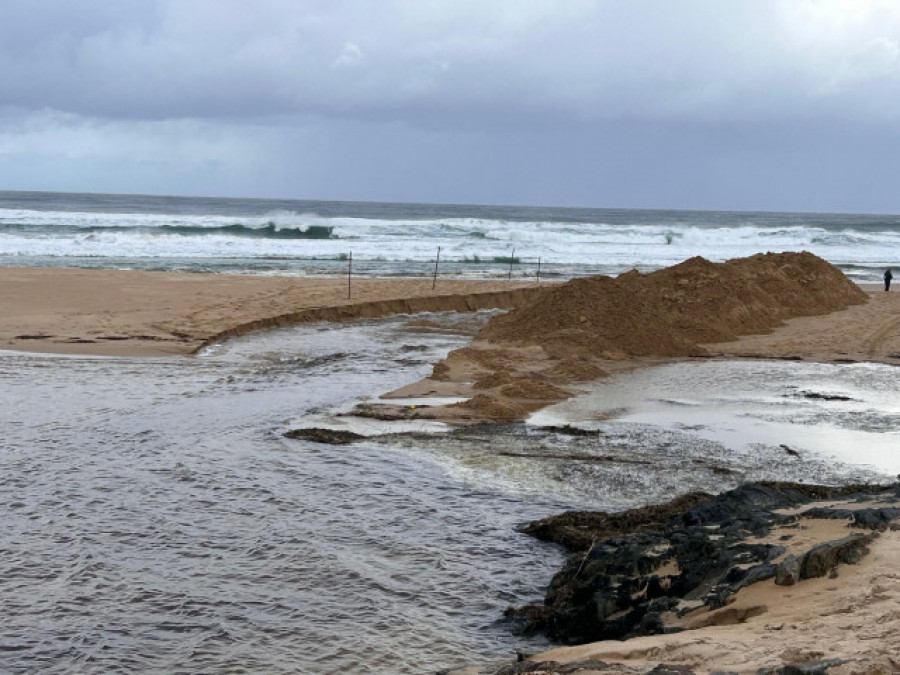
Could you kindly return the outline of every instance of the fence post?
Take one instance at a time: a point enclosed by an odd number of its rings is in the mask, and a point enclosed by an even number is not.
[[[438,272],[438,266],[440,255],[441,248],[442,247],[438,246],[437,251],[433,276],[432,290],[434,290],[436,286],[436,280]]]
[[[541,259],[539,256],[538,260],[537,273],[536,275],[537,279],[537,283],[540,283],[541,262]]]
[[[513,247],[510,257],[508,276],[508,282],[511,281],[511,277],[514,258],[515,250]]]
[[[350,299],[351,297],[351,289],[352,267],[352,251],[350,251],[348,257],[348,263],[347,294],[347,298]]]

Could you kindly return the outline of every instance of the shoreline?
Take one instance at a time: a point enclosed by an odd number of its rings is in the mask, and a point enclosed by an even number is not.
[[[431,311],[473,311],[490,308],[508,309],[523,303],[540,291],[558,284],[475,280],[439,280],[434,290],[428,279],[362,279],[353,282],[352,297],[348,300],[346,280],[338,278],[287,277],[68,268],[0,267],[0,348],[24,352],[142,357],[193,353],[210,344],[246,333],[313,321],[337,321]],[[729,342],[703,344],[709,353],[704,357],[801,359],[824,362],[866,361],[900,364],[900,293],[885,293],[878,284],[860,284],[870,301],[825,315],[791,318],[770,332],[743,336]],[[616,370],[638,368],[672,358],[606,360],[605,365]]]
[[[349,299],[347,279],[112,270],[0,267],[0,349],[38,353],[141,357],[189,355],[214,342],[255,331],[310,321],[373,318],[399,313],[507,308],[526,302],[543,286],[532,282],[438,280],[434,290],[430,279],[362,279],[353,281]]]
[[[554,633],[563,644],[503,666],[450,668],[444,675],[514,675],[527,672],[593,675],[676,673],[686,675],[717,673],[784,675],[789,672],[849,675],[897,673],[900,666],[900,650],[894,638],[900,624],[900,578],[895,567],[900,554],[900,484],[841,488],[787,484],[748,484],[716,496],[691,494],[667,503],[616,514],[569,512],[528,524],[526,534],[565,545],[571,555],[550,584],[544,606],[517,608],[511,612]]]

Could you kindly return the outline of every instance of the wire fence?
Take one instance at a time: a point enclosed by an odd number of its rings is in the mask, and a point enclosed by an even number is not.
[[[508,256],[492,256],[488,258],[472,257],[456,258],[442,257],[442,247],[438,247],[434,258],[423,260],[386,261],[378,259],[357,259],[355,268],[352,251],[335,259],[339,262],[346,264],[347,290],[347,297],[351,298],[353,278],[366,278],[390,276],[401,276],[405,278],[430,278],[432,282],[432,290],[436,288],[440,276],[492,278],[496,280],[503,278],[508,282],[524,280],[540,283],[542,271],[542,258],[523,258],[515,255],[514,248]],[[544,269],[545,277],[548,272]]]
[[[34,258],[31,263],[40,267],[75,267],[91,269],[121,269],[210,273],[335,277],[345,279],[351,295],[354,281],[360,279],[429,279],[433,288],[437,288],[441,280],[476,280],[539,283],[601,274],[614,275],[623,271],[610,261],[599,261],[595,264],[567,263],[517,255],[514,249],[503,255],[447,256],[443,247],[437,247],[432,257],[398,259],[370,255],[359,257],[352,252],[315,256],[274,255],[266,256],[212,257],[205,256],[165,257],[148,256],[108,257],[59,256]],[[22,264],[17,260],[5,261],[0,256],[0,264]]]

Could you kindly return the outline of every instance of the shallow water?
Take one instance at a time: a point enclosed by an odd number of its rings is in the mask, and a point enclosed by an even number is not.
[[[875,363],[829,364],[773,360],[699,361],[671,364],[614,377],[593,387],[588,393],[539,412],[530,420],[534,424],[571,423],[615,429],[642,425],[694,438],[698,444],[713,443],[722,448],[722,460],[764,456],[774,450],[773,461],[779,459],[780,471],[790,471],[791,464],[825,462],[819,469],[805,479],[828,483],[857,471],[870,471],[873,477],[894,478],[900,471],[900,381],[896,366]],[[786,446],[799,454],[800,459],[784,451]]]
[[[376,395],[427,374],[436,358],[465,342],[478,317],[443,315],[444,330],[413,329],[405,318],[340,325],[303,326],[237,339],[194,358],[114,359],[0,353],[0,410],[4,439],[0,453],[0,507],[5,525],[0,536],[0,602],[5,610],[0,636],[0,672],[427,672],[464,661],[482,662],[541,647],[541,640],[514,637],[499,619],[505,606],[537,602],[562,559],[562,551],[516,533],[516,524],[573,507],[622,508],[663,500],[692,489],[716,491],[757,478],[842,482],[884,478],[884,467],[866,467],[865,456],[841,455],[779,435],[776,440],[801,449],[796,458],[759,433],[733,444],[729,429],[815,430],[827,439],[831,430],[894,442],[898,427],[894,371],[871,367],[763,363],[679,364],[622,377],[577,400],[551,408],[530,423],[452,433],[380,437],[343,447],[285,439],[281,434],[304,418],[326,418],[361,397]],[[598,434],[579,438],[538,424],[578,422]],[[847,395],[847,402],[808,398],[808,392]]]
[[[422,375],[436,356],[461,342],[460,335],[414,333],[396,322],[301,328],[238,341],[202,357],[145,360],[53,357],[8,353],[0,354],[0,414],[5,436],[0,453],[0,507],[5,523],[0,539],[0,602],[5,610],[0,636],[0,672],[422,672],[472,657],[508,657],[523,643],[496,622],[507,605],[536,600],[561,556],[555,549],[514,532],[517,523],[556,511],[561,503],[465,484],[426,457],[377,445],[334,447],[284,439],[281,434],[295,414],[338,405],[349,397],[385,390]]]

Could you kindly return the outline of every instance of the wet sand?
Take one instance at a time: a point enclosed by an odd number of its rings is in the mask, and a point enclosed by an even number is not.
[[[190,354],[208,343],[253,330],[305,321],[376,317],[397,313],[510,307],[524,300],[539,287],[535,284],[482,281],[437,280],[436,289],[428,279],[353,279],[349,299],[347,278],[311,278],[105,270],[0,267],[0,349],[50,353],[137,356]]]

